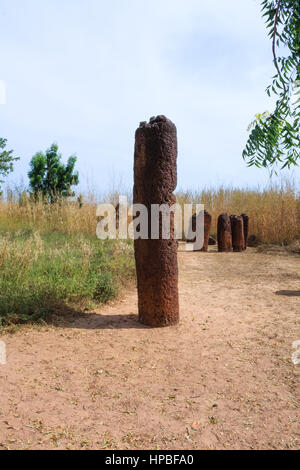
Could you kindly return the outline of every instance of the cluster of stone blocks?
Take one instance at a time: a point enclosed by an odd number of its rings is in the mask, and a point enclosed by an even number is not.
[[[218,244],[218,251],[221,252],[241,252],[247,249],[248,244],[249,224],[249,218],[245,213],[239,216],[235,215],[228,216],[228,214],[224,213],[219,216],[218,221],[218,228],[217,232]]]
[[[234,215],[229,216],[225,213],[219,216],[218,221],[218,233],[217,237],[218,243],[218,252],[240,252],[247,249],[249,228],[249,218],[245,213],[240,216]],[[203,246],[200,251],[207,252],[209,244],[214,244],[210,235],[212,217],[205,209],[204,214],[204,241]],[[194,214],[191,220],[191,226],[194,232],[196,229],[196,222],[198,215]],[[194,242],[196,239],[188,239],[187,242]]]

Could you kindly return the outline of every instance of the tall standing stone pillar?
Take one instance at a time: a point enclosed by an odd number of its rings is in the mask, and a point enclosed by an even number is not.
[[[177,185],[177,131],[175,125],[163,115],[150,119],[149,123],[142,122],[136,132],[135,141],[134,168],[134,194],[133,200],[134,204],[142,204],[148,209],[148,239],[138,239],[134,240],[137,278],[139,318],[140,322],[148,326],[161,327],[178,324],[179,318],[177,247],[177,242],[174,238],[174,217],[170,217],[170,235],[168,239],[162,239],[162,218],[159,224],[159,239],[151,239],[151,204],[172,206],[177,200],[173,193]]]
[[[241,216],[231,215],[230,220],[231,220],[232,240],[233,251],[236,252],[240,252],[244,250],[245,243],[244,238],[244,226],[243,217]]]
[[[226,213],[219,215],[218,222],[217,230],[218,246],[218,251],[221,252],[231,252],[232,250],[232,240],[231,225],[230,218]]]
[[[249,228],[249,217],[248,215],[243,213],[241,216],[242,216],[244,224],[244,249],[246,250],[248,246]]]
[[[204,242],[201,251],[206,252],[208,251],[209,240],[210,230],[211,230],[212,216],[207,212],[209,211],[204,210]]]
[[[197,220],[201,219],[202,214],[203,215],[204,235],[203,244],[202,248],[199,248],[198,251],[207,252],[208,250],[209,240],[210,228],[211,230],[212,216],[207,212],[209,211],[203,210],[205,211],[201,212],[197,215],[198,214],[193,214],[190,221],[190,227],[191,231],[196,232],[196,226]],[[192,238],[187,238],[187,242],[194,243],[195,243],[196,239],[196,236]]]

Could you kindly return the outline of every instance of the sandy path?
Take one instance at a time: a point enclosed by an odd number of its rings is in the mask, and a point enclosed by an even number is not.
[[[300,448],[299,409],[299,367],[292,364],[292,343],[300,338],[299,316],[300,310],[300,257],[257,254],[250,250],[243,254],[191,253],[180,251],[179,256],[180,278],[181,320],[180,326],[164,329],[143,328],[136,320],[136,294],[133,289],[119,301],[106,306],[93,313],[74,318],[57,327],[31,328],[22,329],[14,334],[0,334],[0,340],[5,341],[7,349],[7,365],[0,365],[0,448],[56,448],[173,449]],[[295,295],[277,295],[282,290],[293,291]]]

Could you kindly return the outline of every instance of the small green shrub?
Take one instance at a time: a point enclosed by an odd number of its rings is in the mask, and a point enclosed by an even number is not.
[[[110,300],[116,296],[116,280],[112,275],[110,272],[103,272],[98,274],[93,297],[96,301],[101,302],[106,302]]]

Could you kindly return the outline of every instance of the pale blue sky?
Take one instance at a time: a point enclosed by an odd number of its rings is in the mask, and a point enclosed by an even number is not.
[[[264,92],[273,74],[271,47],[260,12],[260,0],[216,0],[212,2],[201,0],[82,0],[2,0],[0,6],[0,50],[1,64],[0,79],[7,83],[7,104],[0,106],[0,135],[8,139],[9,145],[22,158],[9,182],[18,181],[22,176],[27,184],[28,161],[36,151],[44,150],[56,140],[65,159],[71,154],[77,154],[82,189],[105,190],[121,178],[126,186],[132,186],[134,132],[140,122],[158,114],[165,114],[177,125],[179,144],[178,171],[178,186],[185,188],[225,185],[250,186],[268,184],[269,178],[267,171],[247,168],[241,156],[247,136],[246,130],[255,113],[272,109],[272,102]],[[298,168],[293,176],[299,179],[300,173]]]

